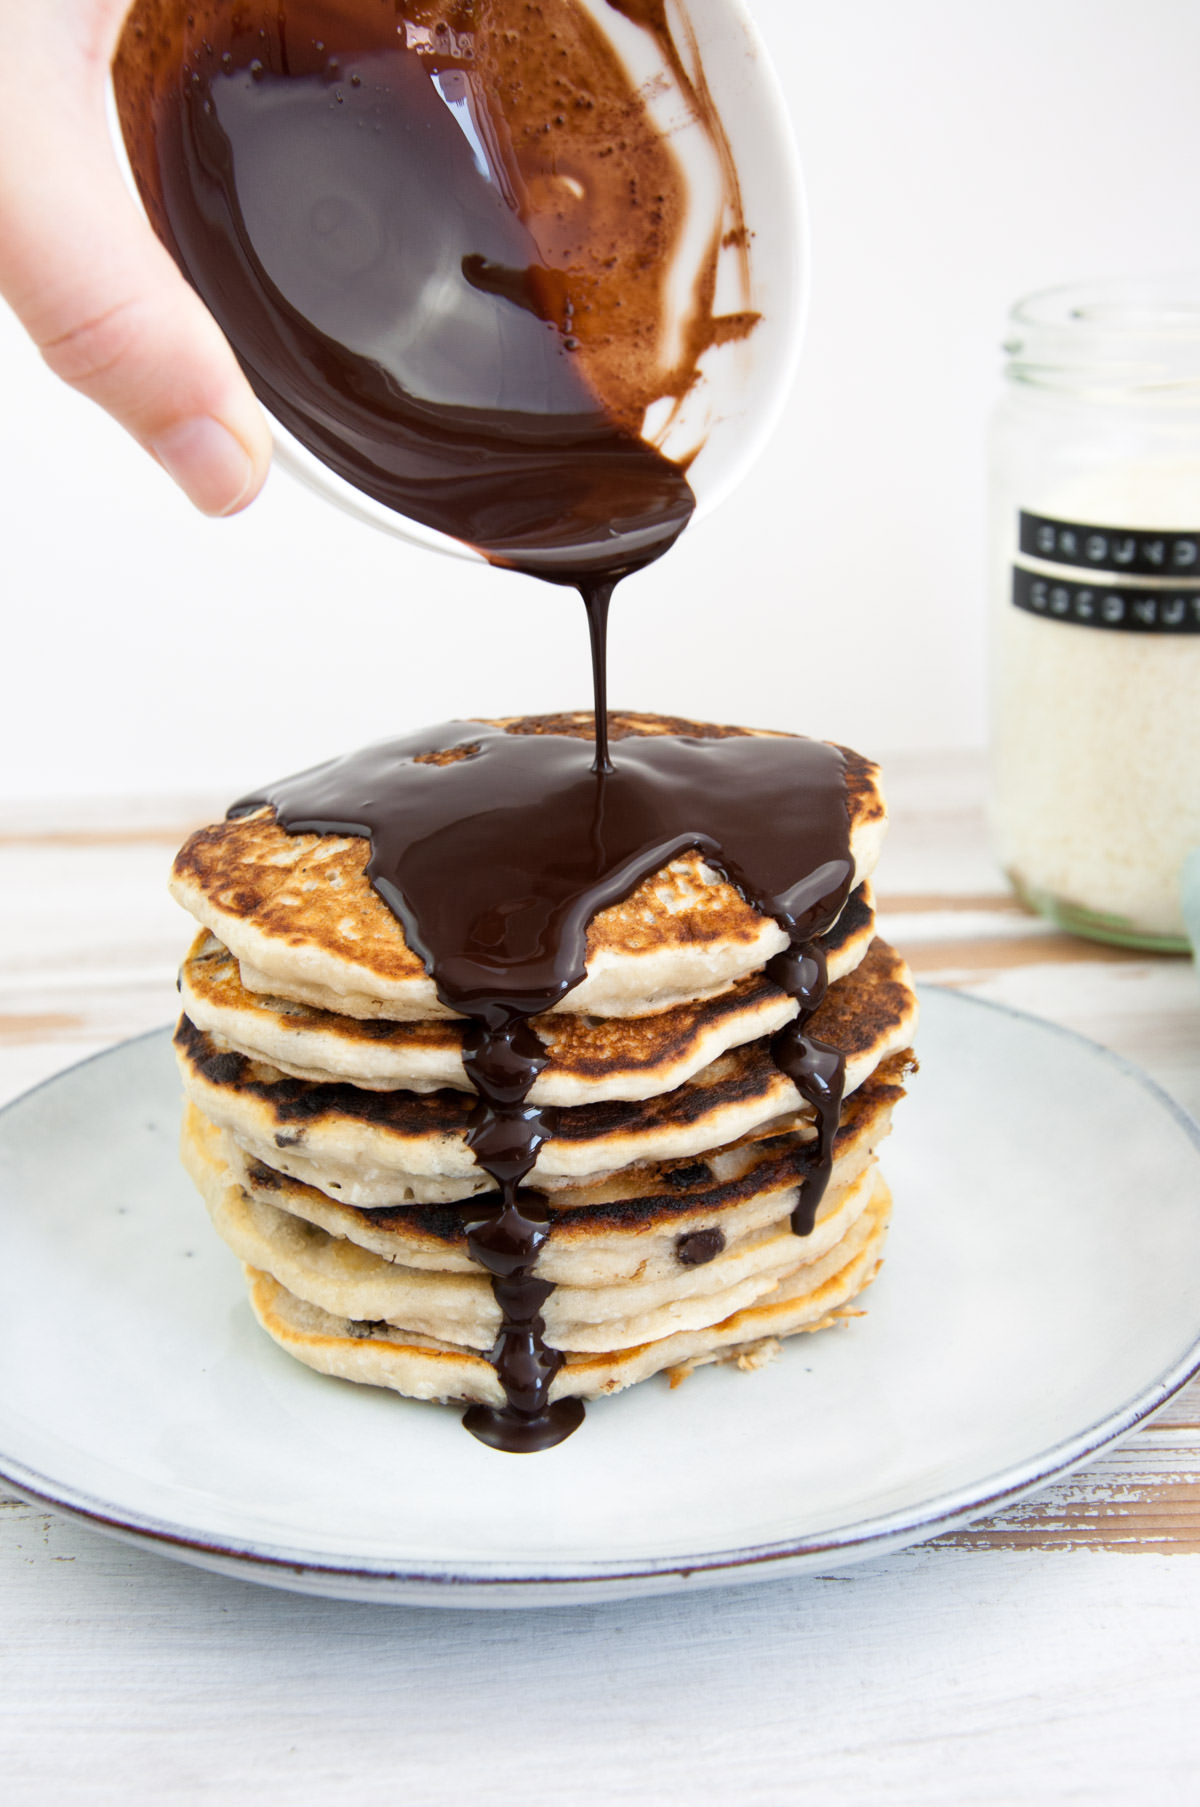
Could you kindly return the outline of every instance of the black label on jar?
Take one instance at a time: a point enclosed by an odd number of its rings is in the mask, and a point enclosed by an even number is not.
[[[1181,591],[1124,588],[1058,579],[1017,566],[1013,567],[1013,605],[1026,612],[1080,626],[1137,633],[1200,634],[1200,590]]]
[[[1022,554],[1060,565],[1124,575],[1200,581],[1200,532],[1115,528],[1066,521],[1019,512],[1019,549]]]

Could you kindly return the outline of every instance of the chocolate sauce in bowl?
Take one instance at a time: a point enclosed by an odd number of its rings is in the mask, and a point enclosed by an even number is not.
[[[470,1020],[464,1063],[479,1099],[467,1138],[477,1161],[496,1183],[496,1194],[465,1206],[471,1252],[490,1272],[503,1323],[491,1357],[506,1394],[505,1408],[471,1407],[467,1427],[497,1448],[547,1448],[571,1432],[583,1416],[578,1402],[548,1400],[563,1357],[546,1345],[540,1311],[550,1287],[534,1271],[547,1230],[546,1206],[524,1185],[548,1132],[541,1112],[527,1097],[548,1056],[529,1020],[559,1003],[585,976],[591,920],[686,851],[697,850],[754,908],[781,924],[791,945],[771,963],[770,974],[797,1002],[800,1014],[777,1036],[772,1053],[817,1113],[818,1152],[792,1224],[807,1235],[829,1172],[841,1098],[842,1060],[805,1031],[825,993],[825,964],[817,939],[831,927],[849,894],[854,875],[843,755],[827,743],[787,736],[623,734],[610,770],[596,769],[590,739],[570,732],[514,732],[486,723],[451,722],[329,762],[242,800],[231,815],[269,805],[286,832],[363,835],[371,841],[367,875],[429,971],[443,1003]]]
[[[668,328],[667,276],[685,212],[685,181],[630,78],[578,0],[480,0],[433,9],[414,0],[253,0],[180,6],[172,0],[138,0],[115,63],[116,91],[132,164],[154,226],[229,338],[255,390],[278,420],[340,476],[388,507],[479,548],[494,562],[572,585],[584,577],[615,579],[661,555],[683,528],[695,504],[685,473],[639,436],[646,407],[695,378],[695,356],[719,335],[701,333],[687,378],[662,367]]]

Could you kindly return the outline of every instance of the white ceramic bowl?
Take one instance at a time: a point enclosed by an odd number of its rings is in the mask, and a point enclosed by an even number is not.
[[[682,457],[703,446],[688,469],[700,518],[726,498],[750,468],[779,417],[794,376],[804,321],[809,257],[806,214],[800,170],[783,96],[764,46],[742,0],[667,0],[675,37],[695,86],[706,84],[732,150],[748,234],[746,257],[732,247],[722,254],[716,301],[720,311],[756,310],[762,318],[746,339],[711,349],[702,360],[703,379],[666,423],[647,422],[644,435],[669,456]],[[695,260],[709,239],[723,199],[721,174],[706,134],[690,115],[675,79],[660,61],[649,36],[601,0],[583,0],[652,99],[651,111],[666,130],[688,178],[689,214],[673,284],[682,296],[689,295]],[[299,481],[352,516],[408,542],[460,557],[479,559],[474,549],[393,511],[342,480],[276,422],[272,422],[277,462]]]

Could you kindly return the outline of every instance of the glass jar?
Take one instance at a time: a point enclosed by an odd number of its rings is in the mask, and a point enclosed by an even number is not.
[[[1102,282],[1048,291],[1016,304],[1010,319],[1006,392],[995,417],[992,446],[993,550],[992,722],[994,831],[1003,866],[1025,902],[1073,932],[1136,947],[1186,951],[1179,878],[1188,852],[1200,847],[1200,276],[1199,272],[1169,279]]]

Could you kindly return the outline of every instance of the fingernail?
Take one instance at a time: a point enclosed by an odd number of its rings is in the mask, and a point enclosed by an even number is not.
[[[213,517],[233,513],[248,496],[253,480],[253,463],[241,443],[221,422],[211,417],[197,417],[171,427],[149,444],[153,455],[199,510]]]

